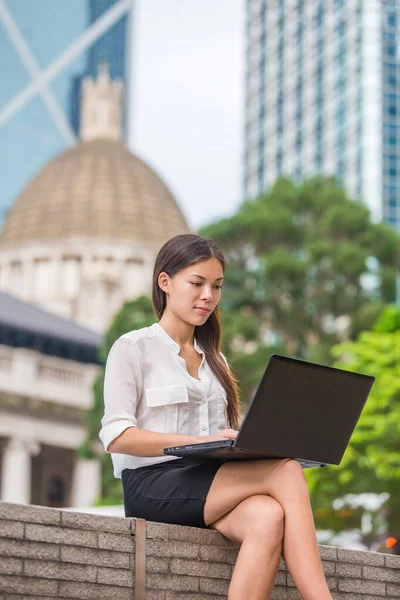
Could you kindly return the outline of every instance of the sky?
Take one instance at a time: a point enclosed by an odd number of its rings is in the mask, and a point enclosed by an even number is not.
[[[131,109],[133,115],[129,132],[130,149],[147,162],[166,183],[178,202],[192,230],[234,212],[242,199],[242,176],[244,93],[244,35],[245,25],[244,0],[136,0],[134,31],[133,91]]]

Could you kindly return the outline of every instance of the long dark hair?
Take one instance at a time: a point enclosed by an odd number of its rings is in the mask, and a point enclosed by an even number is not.
[[[153,276],[152,297],[153,307],[160,320],[166,308],[166,293],[159,287],[158,280],[160,273],[165,272],[172,278],[180,271],[190,265],[216,257],[225,271],[225,260],[221,251],[213,240],[193,234],[184,234],[175,236],[166,242],[160,250],[155,261]],[[220,313],[218,304],[203,326],[196,326],[194,336],[204,352],[208,364],[227,394],[227,414],[230,427],[237,428],[239,423],[239,397],[237,381],[225,363],[220,353],[221,335]]]

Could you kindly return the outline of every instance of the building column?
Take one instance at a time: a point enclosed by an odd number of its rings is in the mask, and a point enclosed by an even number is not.
[[[2,473],[1,500],[5,502],[12,502],[16,503],[29,504],[31,500],[31,456],[39,453],[40,445],[36,442],[29,441],[16,437],[12,437],[7,442],[4,448],[2,469]]]
[[[101,491],[101,461],[97,459],[90,459],[92,460],[78,458],[75,462],[71,495],[71,507],[88,507],[93,506],[100,495]]]

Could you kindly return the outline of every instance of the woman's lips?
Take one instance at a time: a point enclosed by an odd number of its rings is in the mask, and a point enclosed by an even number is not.
[[[203,314],[208,314],[210,311],[210,309],[206,308],[196,307],[194,308]]]

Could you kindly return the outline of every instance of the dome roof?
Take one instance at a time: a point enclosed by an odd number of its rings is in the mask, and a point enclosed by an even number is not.
[[[172,236],[188,231],[188,226],[175,200],[163,182],[144,162],[129,152],[121,142],[104,139],[97,139],[81,143],[57,156],[31,181],[14,204],[5,221],[0,237],[0,246],[21,246],[32,240],[48,241],[76,237],[92,239],[137,241],[159,246]]]

